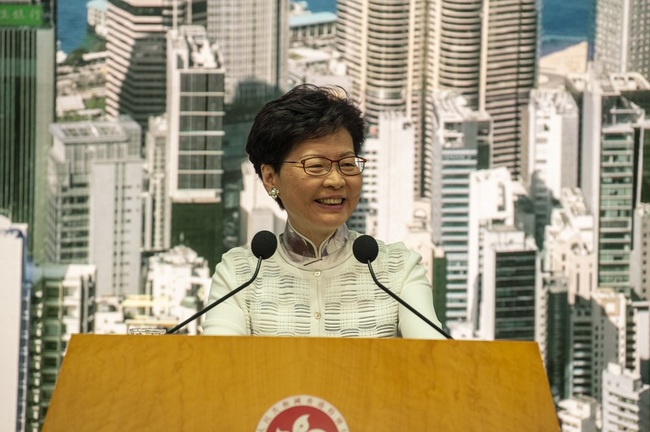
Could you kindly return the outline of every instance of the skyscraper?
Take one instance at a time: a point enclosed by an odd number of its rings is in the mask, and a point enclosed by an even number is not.
[[[484,231],[481,247],[482,273],[480,277],[480,296],[478,314],[478,334],[480,339],[489,340],[537,340],[544,356],[545,353],[545,338],[543,338],[545,323],[541,318],[545,315],[545,300],[541,297],[540,262],[537,249],[533,240],[512,226],[488,226]]]
[[[364,185],[361,202],[348,223],[351,228],[382,239],[387,242],[403,241],[413,220],[414,206],[412,191],[414,164],[414,143],[413,128],[410,118],[399,113],[385,112],[380,115],[377,135],[366,140],[363,154],[368,160],[364,174]],[[402,143],[399,148],[395,143]]]
[[[444,249],[447,265],[446,271],[447,285],[447,321],[463,321],[467,319],[468,271],[468,242],[470,175],[479,169],[479,156],[480,148],[489,148],[491,135],[491,120],[487,113],[473,110],[467,107],[465,98],[449,91],[435,91],[431,96],[432,106],[427,106],[427,116],[431,118],[427,125],[427,134],[431,134],[432,148],[432,169],[427,175],[427,182],[431,184],[431,215],[432,239],[436,245]]]
[[[650,242],[647,241],[650,236],[650,204],[646,203],[642,203],[636,210],[634,215],[633,242],[633,254],[631,259],[632,267],[636,270],[631,273],[631,280],[632,284],[640,298],[646,301],[650,301]]]
[[[650,429],[650,385],[642,383],[640,374],[626,370],[618,364],[610,363],[603,373],[603,388],[602,401],[603,407],[602,432],[613,432],[623,430],[633,430],[644,431]]]
[[[2,277],[2,288],[0,292],[0,302],[3,306],[3,312],[0,318],[0,338],[3,342],[4,366],[0,372],[5,389],[0,396],[0,427],[4,430],[15,430],[22,431],[24,426],[26,410],[28,374],[28,360],[27,356],[29,337],[29,272],[26,249],[27,224],[14,224],[7,218],[0,214],[0,273]]]
[[[29,249],[36,261],[43,261],[45,253],[47,166],[47,156],[52,142],[48,129],[49,124],[54,121],[55,105],[55,54],[56,50],[55,19],[55,1],[17,0],[0,2],[0,212],[6,213],[14,223],[28,223],[30,232]]]
[[[639,200],[638,188],[640,171],[638,141],[640,124],[645,118],[645,111],[625,94],[650,91],[650,85],[640,74],[634,73],[601,76],[593,73],[571,78],[569,89],[582,97],[582,146],[580,170],[580,186],[583,191],[588,208],[595,217],[595,252],[598,258],[598,286],[614,288],[620,291],[627,291],[631,288],[630,269],[630,256],[633,244],[632,235],[634,210]]]
[[[376,134],[380,113],[384,111],[400,111],[412,120],[415,142],[415,168],[414,189],[417,195],[421,188],[422,146],[421,142],[422,106],[424,98],[424,86],[425,10],[426,2],[422,0],[400,0],[388,2],[381,0],[338,0],[337,5],[336,50],[341,54],[341,60],[346,66],[348,75],[352,80],[352,95],[358,102],[368,121],[371,136]]]
[[[336,36],[336,48],[353,82],[353,94],[368,117],[370,126],[376,125],[379,112],[386,110],[401,110],[413,119],[416,142],[416,165],[415,194],[429,196],[425,177],[431,166],[427,149],[431,144],[422,134],[422,126],[426,126],[424,102],[434,89],[451,89],[466,97],[469,108],[486,112],[494,119],[493,142],[490,151],[491,167],[506,166],[516,178],[520,174],[522,132],[521,110],[528,104],[530,90],[535,85],[538,15],[536,0],[402,0],[389,2],[381,0],[339,0]]]
[[[205,28],[198,26],[182,26],[177,30],[170,30],[167,35],[167,114],[168,128],[166,165],[168,198],[171,202],[170,208],[171,246],[183,244],[191,248],[208,261],[210,268],[215,266],[222,252],[222,213],[224,134],[224,91],[225,71],[222,56],[215,41],[208,38]]]
[[[614,73],[637,72],[642,74],[646,79],[650,79],[650,11],[646,0],[596,0],[591,2],[592,14],[595,19],[592,24],[593,28],[591,36],[591,50],[593,54],[593,59],[602,73]]]
[[[531,99],[524,120],[527,125],[527,134],[524,138],[527,160],[522,160],[522,175],[525,183],[529,186],[531,197],[535,205],[536,223],[535,237],[539,248],[543,242],[545,226],[549,224],[554,200],[560,199],[562,188],[575,188],[578,183],[578,143],[579,115],[577,106],[570,94],[562,89],[540,89],[531,91]]]
[[[256,102],[265,102],[286,90],[286,84],[288,76],[287,65],[289,37],[290,33],[288,24],[289,0],[207,0],[207,36],[218,43],[223,56],[224,66],[227,71],[225,87],[225,103],[230,104],[237,102],[245,103]]]
[[[97,270],[94,265],[46,265],[34,268],[31,312],[30,373],[30,383],[25,431],[41,431],[55,386],[57,377],[70,339],[72,334],[93,332],[95,315],[95,293]]]
[[[550,222],[545,231],[544,248],[544,271],[553,275],[565,277],[568,291],[567,302],[573,306],[577,295],[588,299],[597,287],[597,259],[594,249],[594,217],[589,211],[579,188],[570,189],[566,188],[561,191],[559,206],[552,210]]]
[[[521,112],[528,102],[530,91],[535,85],[538,23],[538,12],[535,0],[432,0],[430,4],[430,17],[428,33],[432,39],[428,45],[432,47],[427,56],[427,88],[451,88],[466,97],[470,108],[488,112],[494,121],[492,148],[490,158],[492,167],[506,166],[515,178],[520,175],[523,134]]]
[[[120,121],[55,123],[50,128],[55,139],[50,161],[54,172],[50,181],[50,197],[48,243],[48,260],[57,263],[94,263],[97,267],[97,290],[100,295],[108,294],[119,295],[140,292],[140,262],[142,207],[141,197],[142,193],[143,161],[140,157],[140,128],[131,118],[121,118]]]
[[[146,131],[149,116],[162,114],[166,107],[166,32],[177,26],[191,22],[194,11],[205,5],[205,0],[190,2],[183,0],[128,0],[124,1],[110,0],[107,13],[108,34],[106,44],[108,54],[106,92],[106,110],[109,116],[116,118],[121,114],[128,114]]]
[[[388,2],[384,0],[339,0],[337,4],[338,18],[337,24],[336,47],[347,67],[347,74],[353,78],[353,95],[359,102],[371,126],[377,126],[381,111],[403,111],[408,117],[420,112],[418,106],[422,97],[424,78],[423,60],[424,48],[425,1],[401,0]]]

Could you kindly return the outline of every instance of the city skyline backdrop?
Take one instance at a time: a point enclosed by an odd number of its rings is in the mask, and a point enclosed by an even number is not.
[[[541,56],[587,39],[588,33],[588,14],[589,0],[541,0],[542,8],[542,16],[541,25],[542,33]],[[57,31],[57,39],[60,44],[60,49],[67,54],[83,46],[84,38],[87,34],[87,30],[85,26],[86,16],[86,5],[92,0],[64,0],[60,4],[57,12],[59,24]],[[330,12],[335,13],[337,0],[308,0],[309,9],[313,12]]]
[[[19,388],[8,404],[18,405],[17,424],[39,429],[72,333],[126,333],[132,327],[169,328],[202,307],[212,273],[223,251],[247,243],[260,229],[282,233],[286,217],[264,191],[243,150],[252,117],[261,104],[298,83],[340,84],[358,101],[370,124],[363,156],[368,158],[360,204],[348,223],[351,228],[389,242],[401,241],[419,253],[432,285],[437,315],[456,339],[537,341],[564,431],[614,431],[622,424],[650,430],[650,101],[650,7],[642,0],[591,0],[589,47],[568,33],[554,42],[572,46],[539,59],[540,3],[533,0],[339,0],[336,13],[309,14],[269,0],[207,0],[150,7],[149,0],[92,4],[92,21],[106,31],[106,51],[54,66],[54,28],[18,24],[19,12],[0,31],[13,36],[0,46],[7,65],[30,65],[32,69],[9,69],[12,83],[0,88],[19,111],[0,109],[0,149],[2,157],[17,163],[0,165],[1,198],[0,249],[4,291],[3,337],[11,338],[9,357],[21,374],[6,377]],[[568,27],[575,23],[566,16],[551,23]],[[40,2],[12,9],[39,11]],[[31,49],[14,50],[13,38]],[[200,334],[198,321],[185,330]],[[188,16],[201,25],[182,25]]]

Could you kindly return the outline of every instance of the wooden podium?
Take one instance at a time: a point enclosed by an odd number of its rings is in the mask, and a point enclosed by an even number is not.
[[[558,421],[537,344],[532,342],[427,341],[423,340],[259,337],[106,335],[73,335],[60,372],[44,426],[44,432],[65,431],[198,431],[267,432],[260,422],[280,400],[308,395],[332,405],[346,422],[339,430],[352,432],[441,431],[559,431]]]

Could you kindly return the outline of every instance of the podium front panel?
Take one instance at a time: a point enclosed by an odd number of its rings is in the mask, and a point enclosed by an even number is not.
[[[63,363],[45,422],[45,431],[218,431],[267,432],[260,425],[266,412],[284,399],[311,396],[332,405],[346,422],[341,431],[365,432],[426,431],[559,431],[558,422],[537,344],[530,342],[429,341],[425,340],[262,337],[99,335],[73,335]]]

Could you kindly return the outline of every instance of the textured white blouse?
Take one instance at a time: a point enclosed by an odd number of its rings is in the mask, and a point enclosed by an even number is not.
[[[259,274],[253,283],[206,314],[202,325],[205,335],[267,335],[290,336],[375,337],[398,337],[428,339],[445,339],[442,335],[388,295],[373,282],[367,264],[358,263],[352,252],[352,244],[359,234],[343,226],[317,250],[312,243],[288,226],[280,238],[278,249],[272,257],[262,262]],[[372,266],[378,280],[435,324],[440,325],[433,307],[432,290],[419,254],[406,248],[402,243],[386,245],[379,241],[379,254]],[[208,303],[213,302],[250,279],[259,261],[248,248],[239,247],[228,251],[218,265],[212,279]]]

